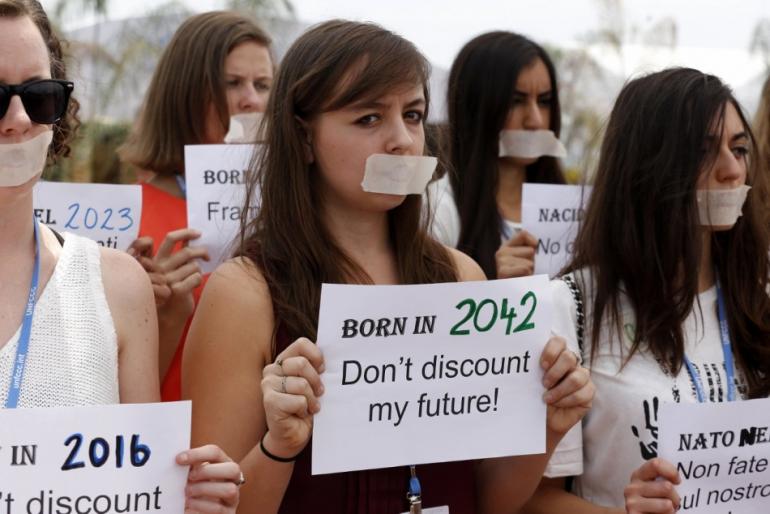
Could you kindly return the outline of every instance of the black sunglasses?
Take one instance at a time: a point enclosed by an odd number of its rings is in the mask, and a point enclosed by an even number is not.
[[[70,95],[74,87],[73,83],[68,81],[52,79],[45,79],[27,82],[19,85],[0,85],[0,119],[6,115],[11,99],[15,95],[19,95],[25,110],[30,119],[34,122],[40,124],[52,124],[60,120],[66,112]]]

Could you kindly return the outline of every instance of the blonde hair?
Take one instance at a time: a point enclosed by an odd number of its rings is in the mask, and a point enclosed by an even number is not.
[[[272,40],[254,21],[237,13],[226,11],[213,11],[188,18],[178,29],[160,59],[145,98],[141,113],[127,141],[118,151],[122,160],[142,169],[150,170],[159,174],[171,174],[181,172],[184,166],[184,144],[201,144],[204,138],[208,105],[213,105],[224,127],[230,123],[225,91],[224,64],[226,57],[234,47],[244,42],[252,41],[269,48]]]

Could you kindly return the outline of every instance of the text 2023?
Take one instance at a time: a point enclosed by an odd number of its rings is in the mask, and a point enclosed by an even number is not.
[[[101,213],[96,209],[92,207],[87,207],[81,211],[81,206],[78,202],[68,205],[68,210],[70,214],[69,218],[65,224],[64,229],[79,230],[82,226],[87,229],[92,229],[125,231],[132,227],[134,223],[131,210],[129,207],[118,209],[116,214],[112,208],[105,208]]]
[[[115,468],[122,468],[126,457],[126,447],[124,435],[116,435],[113,449],[107,439],[100,437],[93,438],[88,444],[87,456],[81,457],[79,453],[85,442],[83,434],[76,433],[69,436],[64,442],[65,447],[72,445],[69,454],[61,468],[63,471],[84,468],[87,463],[96,468],[102,467],[110,460],[110,456],[114,455]],[[142,467],[150,460],[151,450],[147,445],[140,443],[138,434],[132,434],[128,450],[130,465],[134,467]]]

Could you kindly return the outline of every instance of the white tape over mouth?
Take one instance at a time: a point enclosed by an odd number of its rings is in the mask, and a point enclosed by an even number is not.
[[[567,153],[565,148],[552,131],[548,130],[504,130],[500,132],[499,143],[499,157],[513,157],[529,159],[547,156],[562,158],[566,157]]]
[[[700,224],[704,226],[730,226],[734,225],[742,214],[742,209],[751,186],[743,185],[736,188],[730,189],[701,189],[697,190],[696,195]]]
[[[430,156],[415,156],[380,154],[373,154],[367,157],[363,181],[361,185],[364,191],[369,192],[399,195],[422,194],[433,175],[437,162],[437,158]]]
[[[20,143],[0,144],[0,187],[14,187],[24,184],[42,172],[46,164],[48,149],[52,141],[53,135],[53,130],[48,130],[35,137]]]
[[[263,135],[260,131],[264,114],[260,112],[251,112],[238,114],[231,116],[228,133],[225,135],[224,142],[228,144],[251,144],[264,140]]]

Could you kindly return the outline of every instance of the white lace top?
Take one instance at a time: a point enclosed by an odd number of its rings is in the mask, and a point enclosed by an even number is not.
[[[67,233],[63,248],[51,277],[38,299],[35,310],[25,372],[18,407],[23,408],[119,403],[117,334],[106,299],[102,281],[99,246],[91,240]],[[20,329],[0,349],[0,407],[4,404],[8,394],[13,363],[15,359]]]

